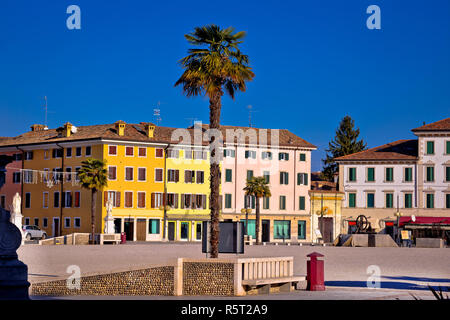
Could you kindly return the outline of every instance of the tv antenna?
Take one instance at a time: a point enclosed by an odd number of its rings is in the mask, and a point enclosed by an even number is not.
[[[47,126],[47,119],[48,111],[47,96],[44,96],[44,104],[45,102],[44,106],[45,114],[45,119],[44,124],[46,128]]]
[[[155,118],[156,125],[159,125],[162,120],[161,115],[160,105],[160,101],[158,101],[157,104],[157,108],[154,108],[153,111],[153,115]]]
[[[252,125],[252,113],[254,112],[258,112],[254,110],[252,105],[248,105],[246,108],[248,109],[249,117],[249,126],[251,129]]]

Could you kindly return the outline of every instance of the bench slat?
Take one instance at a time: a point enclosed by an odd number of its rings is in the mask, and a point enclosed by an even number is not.
[[[303,281],[307,280],[305,276],[292,276],[292,277],[272,278],[263,279],[243,280],[242,283],[244,285],[248,285],[252,286],[268,284],[279,283],[296,282]]]

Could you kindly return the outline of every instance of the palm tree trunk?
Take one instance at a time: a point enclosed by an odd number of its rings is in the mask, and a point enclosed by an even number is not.
[[[260,233],[261,235],[260,228],[260,198],[258,197],[256,197],[256,234],[256,245],[259,245],[260,243]]]
[[[213,145],[215,137],[211,135],[210,140],[210,205],[211,215],[210,238],[211,251],[210,256],[212,258],[218,258],[219,230],[219,211],[220,207],[219,200],[220,174],[219,161],[215,161],[216,152],[220,152]],[[220,130],[221,95],[220,92],[210,97],[210,129],[215,129]]]
[[[94,187],[91,192],[91,240],[91,244],[95,244],[95,219],[96,203],[96,199],[97,191]]]

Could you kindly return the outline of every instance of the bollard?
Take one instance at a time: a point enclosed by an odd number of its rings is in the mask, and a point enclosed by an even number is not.
[[[324,278],[324,260],[318,260],[319,257],[325,257],[321,253],[314,252],[306,256],[310,258],[307,262],[307,290],[312,291],[325,291]]]
[[[126,233],[125,232],[121,232],[121,244],[125,244],[126,242]]]

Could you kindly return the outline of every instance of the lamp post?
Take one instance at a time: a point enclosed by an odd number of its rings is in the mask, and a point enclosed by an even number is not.
[[[241,212],[243,215],[245,212],[246,218],[246,223],[245,234],[247,237],[247,241],[248,239],[248,217],[250,213],[251,215],[252,209],[250,208],[243,208],[242,207]]]
[[[397,218],[397,222],[396,237],[397,243],[398,245],[400,241],[399,240],[399,222],[400,218],[402,215],[402,213],[398,211],[395,214]]]
[[[163,241],[168,241],[167,236],[168,223],[167,222],[167,211],[168,211],[172,208],[168,205],[161,205],[159,208],[159,210],[163,211],[164,222],[163,233]]]

